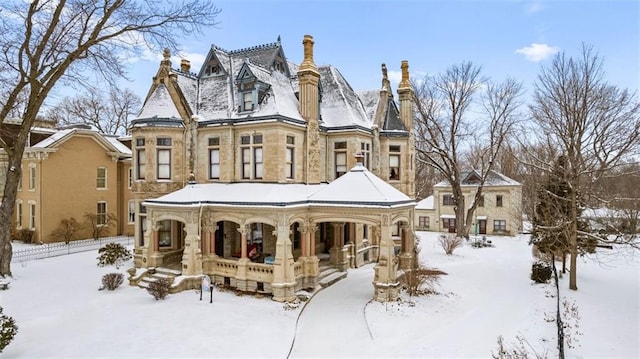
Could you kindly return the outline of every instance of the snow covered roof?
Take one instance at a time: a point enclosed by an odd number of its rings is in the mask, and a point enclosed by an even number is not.
[[[104,135],[93,129],[71,128],[60,130],[43,140],[30,147],[33,149],[43,149],[54,148],[62,143],[76,134],[80,134],[93,136],[97,141],[103,144],[106,149],[115,153],[119,153],[126,156],[131,154],[131,150],[119,141],[116,136]]]
[[[415,204],[413,200],[370,172],[363,165],[358,165],[342,176],[329,184],[314,184],[310,185],[302,184],[254,183],[213,183],[188,185],[184,188],[160,197],[146,200],[145,205],[191,206],[196,205],[229,206],[275,207],[308,206],[325,206],[329,205],[386,208]]]
[[[484,185],[485,187],[496,186],[521,186],[520,183],[498,172],[491,169]],[[479,183],[480,174],[476,170],[460,173],[463,179],[461,183],[462,186],[477,186]],[[445,179],[433,186],[436,187],[450,187],[449,181]]]
[[[418,202],[415,208],[417,209],[426,210],[431,210],[435,209],[434,202],[434,197],[435,196],[431,195]]]
[[[323,92],[322,91],[321,113],[323,123],[325,127],[342,127],[355,125],[370,129],[373,123],[372,117],[368,117],[364,107],[359,97],[342,75],[334,66],[323,66],[318,69],[321,75],[320,79]]]
[[[180,117],[179,111],[173,101],[165,84],[160,83],[145,103],[137,119],[147,119],[151,118],[168,119],[179,119]]]

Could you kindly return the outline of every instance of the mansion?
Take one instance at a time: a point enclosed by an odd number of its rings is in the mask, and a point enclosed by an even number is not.
[[[131,122],[132,179],[131,188],[135,209],[134,269],[130,281],[133,285],[160,268],[169,268],[182,275],[183,288],[198,288],[201,275],[208,275],[215,283],[250,292],[269,293],[276,301],[291,301],[298,290],[317,287],[320,268],[326,265],[342,271],[370,263],[374,264],[373,298],[380,301],[395,300],[399,292],[398,274],[400,269],[411,267],[414,256],[415,161],[413,131],[413,96],[406,60],[401,63],[402,78],[395,97],[383,63],[380,89],[356,93],[336,67],[315,65],[313,55],[314,39],[308,35],[303,38],[303,62],[297,65],[289,61],[280,42],[231,51],[212,46],[201,69],[193,73],[188,59],[182,59],[178,68],[172,66],[170,51],[166,50],[138,117]]]

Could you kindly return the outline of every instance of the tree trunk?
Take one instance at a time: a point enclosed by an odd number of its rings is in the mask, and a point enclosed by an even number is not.
[[[576,193],[572,189],[570,197],[570,214],[571,224],[569,233],[570,249],[570,268],[569,285],[569,289],[573,290],[577,290],[577,257],[578,253],[577,234],[577,223],[578,219],[577,208],[577,202]]]
[[[3,225],[0,228],[0,277],[12,276],[10,265],[11,264],[12,256],[11,231],[13,227],[12,222],[12,218],[14,210],[18,184],[21,174],[22,150],[18,156],[9,152],[9,156],[8,168],[2,202],[0,205],[0,221]]]

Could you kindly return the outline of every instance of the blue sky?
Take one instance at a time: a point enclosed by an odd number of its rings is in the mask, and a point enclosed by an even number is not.
[[[380,63],[386,63],[392,78],[398,76],[402,59],[409,61],[411,75],[418,77],[443,71],[451,65],[466,61],[482,66],[484,74],[495,80],[501,80],[509,76],[523,82],[529,92],[541,65],[548,65],[555,51],[563,51],[572,57],[580,54],[582,43],[591,44],[605,60],[605,71],[609,82],[623,88],[638,90],[640,81],[640,2],[627,0],[599,1],[435,1],[366,1],[362,0],[280,1],[219,0],[215,4],[222,10],[217,28],[210,28],[197,38],[184,38],[182,55],[190,60],[196,72],[212,44],[231,50],[274,42],[280,35],[286,57],[299,64],[302,59],[302,39],[305,34],[313,35],[315,42],[314,53],[316,65],[331,64],[338,68],[355,90],[378,89],[381,83]],[[144,99],[162,56],[159,52],[134,62],[129,73],[135,82],[125,84]],[[173,66],[180,66],[177,56]]]

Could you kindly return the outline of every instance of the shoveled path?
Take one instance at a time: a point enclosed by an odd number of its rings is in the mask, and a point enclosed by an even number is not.
[[[364,311],[367,304],[373,297],[373,287],[372,283],[374,274],[373,265],[371,264],[357,269],[350,269],[346,278],[320,291],[308,302],[300,316],[292,350],[288,358],[303,358],[370,357],[375,356],[372,339],[368,329]]]

